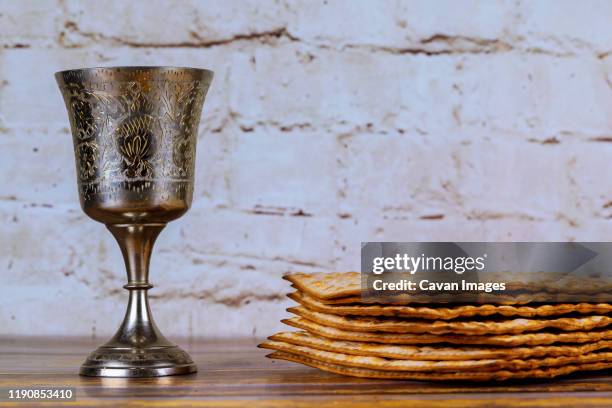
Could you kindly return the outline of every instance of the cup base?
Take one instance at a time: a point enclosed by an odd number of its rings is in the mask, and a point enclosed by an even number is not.
[[[138,348],[114,347],[102,346],[90,354],[79,370],[79,374],[83,376],[102,377],[152,377],[189,374],[197,372],[197,367],[188,354],[177,346]]]

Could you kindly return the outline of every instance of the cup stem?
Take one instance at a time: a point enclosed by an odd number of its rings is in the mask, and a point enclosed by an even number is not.
[[[142,289],[146,290],[153,287],[149,282],[149,267],[152,250],[157,237],[166,224],[159,224],[113,224],[107,226],[119,244],[124,260],[127,272],[128,282],[123,288],[130,290],[135,289]]]
[[[154,323],[148,301],[148,290],[154,286],[149,283],[149,267],[151,255],[155,240],[166,224],[115,224],[107,226],[119,244],[124,260],[127,273],[128,283],[123,287],[129,291],[129,301],[124,319],[116,334],[107,345],[117,346],[124,345],[131,347],[144,347],[173,345],[161,333]]]

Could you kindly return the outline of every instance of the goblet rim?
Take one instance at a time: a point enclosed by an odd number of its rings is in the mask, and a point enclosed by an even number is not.
[[[181,66],[173,66],[153,65],[149,66],[145,65],[138,65],[132,66],[126,65],[124,66],[105,66],[89,67],[69,69],[58,71],[54,74],[57,80],[63,80],[66,75],[89,74],[96,72],[104,72],[118,74],[122,72],[149,71],[154,73],[177,72],[188,73],[206,80],[211,80],[214,75],[214,71],[205,68],[201,68]]]

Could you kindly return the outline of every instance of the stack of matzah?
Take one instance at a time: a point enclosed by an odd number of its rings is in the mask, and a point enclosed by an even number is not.
[[[259,346],[275,350],[269,357],[297,362],[331,372],[359,377],[428,380],[499,380],[533,378],[549,378],[581,371],[612,369],[612,305],[605,303],[507,305],[485,304],[475,305],[439,306],[374,304],[361,302],[359,272],[325,274],[293,274],[286,277],[297,291],[288,296],[300,305],[287,309],[297,316],[282,321],[288,325],[303,330],[275,334]]]

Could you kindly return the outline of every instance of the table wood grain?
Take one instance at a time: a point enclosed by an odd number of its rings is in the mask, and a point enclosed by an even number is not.
[[[77,401],[65,405],[93,407],[104,406],[156,407],[203,406],[226,407],[298,407],[315,406],[319,408],[332,407],[366,407],[375,404],[377,408],[406,406],[408,399],[410,408],[429,407],[494,407],[501,406],[524,407],[535,406],[540,407],[567,406],[612,407],[612,375],[610,371],[587,375],[577,375],[555,380],[473,384],[457,382],[423,382],[361,379],[336,375],[288,362],[265,359],[266,351],[256,348],[257,339],[181,341],[177,342],[189,351],[199,367],[199,372],[193,375],[142,379],[87,378],[78,376],[76,371],[88,352],[104,341],[98,339],[21,337],[23,338],[0,338],[0,387],[51,386],[68,386],[76,388]],[[18,402],[8,406],[26,406],[30,403]]]

